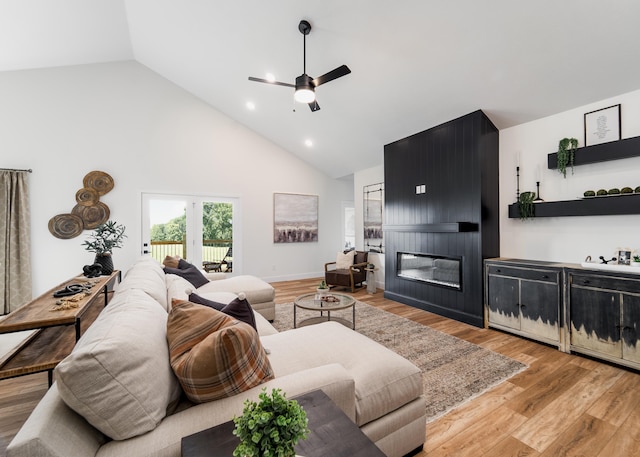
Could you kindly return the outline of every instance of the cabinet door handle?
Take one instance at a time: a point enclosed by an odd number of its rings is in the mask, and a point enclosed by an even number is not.
[[[498,273],[501,273],[501,270],[500,269],[496,269],[497,274]]]
[[[545,279],[549,279],[549,276],[547,275],[543,275],[542,278]]]
[[[591,282],[589,280],[585,280],[584,279],[583,284],[588,284]]]

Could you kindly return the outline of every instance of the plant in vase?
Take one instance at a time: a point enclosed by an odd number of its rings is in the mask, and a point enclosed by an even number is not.
[[[529,218],[533,218],[535,215],[535,208],[534,204],[535,194],[534,192],[522,192],[518,199],[518,206],[520,218],[521,220],[525,220]]]
[[[324,295],[328,294],[330,290],[330,289],[325,280],[322,280],[318,286],[317,289],[317,294]]]
[[[567,166],[570,166],[573,172],[574,161],[575,157],[575,151],[577,150],[578,142],[577,138],[564,138],[559,141],[557,156],[557,168],[560,173],[566,178],[566,172]]]
[[[108,221],[95,228],[89,239],[83,242],[83,245],[87,251],[95,253],[95,258],[94,262],[102,266],[102,274],[111,274],[113,270],[112,250],[116,248],[121,248],[126,237],[124,226],[113,221]]]
[[[233,457],[295,457],[294,447],[300,439],[306,439],[309,432],[306,413],[296,400],[288,400],[281,389],[273,389],[270,396],[264,388],[259,395],[259,402],[249,400],[245,401],[242,415],[233,419],[235,426],[233,434],[240,439],[240,443],[233,452]]]
[[[631,263],[631,266],[640,267],[640,255],[633,255]]]

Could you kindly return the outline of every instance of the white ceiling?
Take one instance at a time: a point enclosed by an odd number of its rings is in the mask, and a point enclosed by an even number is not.
[[[502,129],[640,88],[640,61],[638,57],[640,0],[457,0],[453,1],[415,0],[272,0],[0,0],[0,71],[134,59],[335,178],[381,164],[383,145],[481,108]],[[270,71],[281,81],[292,83],[302,72],[302,36],[296,27],[303,17],[314,27],[307,39],[307,73],[314,78],[346,63],[353,73],[316,89],[321,110],[313,114],[306,105],[293,104],[293,89],[250,82],[248,76],[263,77]],[[245,108],[248,101],[255,103],[254,112]],[[310,148],[303,144],[307,138],[314,142]]]

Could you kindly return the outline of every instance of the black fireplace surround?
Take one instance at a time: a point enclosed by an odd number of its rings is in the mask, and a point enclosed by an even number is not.
[[[481,110],[470,114],[387,145],[384,149],[385,201],[383,232],[386,246],[385,265],[385,297],[403,303],[477,326],[484,326],[483,259],[500,256],[498,155],[499,131]]]

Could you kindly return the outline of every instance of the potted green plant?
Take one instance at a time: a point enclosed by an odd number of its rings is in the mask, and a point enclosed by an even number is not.
[[[522,220],[524,220],[535,217],[535,211],[534,200],[536,194],[533,192],[523,192],[519,195],[518,202],[518,206],[520,218]]]
[[[578,142],[577,138],[564,138],[559,141],[557,156],[557,168],[560,173],[566,178],[566,174],[567,166],[571,167],[573,174],[573,169],[575,157],[575,151],[577,150]]]
[[[83,245],[87,251],[95,253],[95,258],[94,262],[102,266],[102,274],[108,275],[113,272],[112,250],[116,248],[121,248],[126,237],[124,226],[113,221],[107,221],[94,229],[93,233],[90,234],[90,239],[83,242]]]
[[[316,292],[321,295],[326,295],[329,291],[330,289],[325,280],[322,280],[319,284]]]
[[[259,401],[245,400],[242,416],[233,418],[235,427],[232,433],[240,439],[240,443],[233,452],[233,457],[295,457],[294,447],[300,439],[306,439],[309,432],[307,414],[296,400],[288,400],[281,389],[273,389],[270,396],[264,388],[259,395]]]
[[[640,267],[640,255],[637,254],[632,256],[631,266],[638,267]]]

